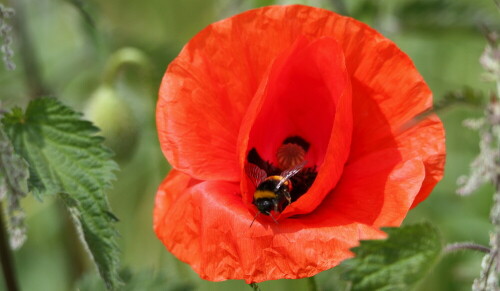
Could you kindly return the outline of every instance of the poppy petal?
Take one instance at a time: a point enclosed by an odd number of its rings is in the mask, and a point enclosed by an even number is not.
[[[342,53],[337,43],[332,38],[321,38],[311,42],[304,38],[299,38],[290,51],[283,54],[274,64],[264,90],[258,90],[264,94],[255,97],[253,102],[259,105],[251,104],[243,121],[239,144],[240,156],[245,156],[250,148],[256,148],[263,158],[276,164],[276,154],[283,141],[289,136],[299,136],[310,142],[311,146],[306,156],[309,166],[317,166],[319,170],[318,177],[310,190],[285,210],[280,216],[286,217],[292,215],[309,213],[317,206],[334,186],[342,173],[343,166],[349,154],[351,136],[352,118],[350,87]],[[251,201],[251,192],[246,183],[241,186],[247,202]]]
[[[294,5],[266,7],[249,11],[210,25],[191,40],[168,68],[161,85],[157,111],[157,123],[162,150],[174,169],[160,186],[155,204],[154,225],[156,234],[174,255],[191,265],[201,277],[209,280],[242,279],[253,282],[275,279],[308,277],[334,266],[352,255],[348,249],[359,244],[359,239],[373,239],[385,237],[378,227],[399,225],[409,210],[427,197],[434,186],[442,177],[445,151],[443,126],[435,115],[420,121],[419,114],[429,109],[432,103],[432,94],[410,59],[395,44],[364,24],[323,9]],[[265,158],[274,163],[276,150],[281,138],[303,127],[311,127],[311,131],[300,131],[312,144],[317,142],[321,150],[311,151],[306,159],[319,168],[316,180],[307,192],[282,211],[277,225],[267,215],[260,215],[250,228],[256,209],[251,203],[253,194],[244,170],[249,147],[257,147]],[[317,111],[321,118],[316,124],[310,114],[298,114],[299,103],[304,103],[304,110]],[[299,92],[312,91],[319,102],[311,104]],[[319,81],[308,75],[302,78],[301,71],[321,75]],[[297,103],[290,103],[278,94],[293,96]],[[340,77],[338,83],[324,76]],[[280,82],[290,85],[280,90]],[[298,78],[309,80],[303,85]]]
[[[239,187],[236,183],[211,181],[191,184],[189,176],[173,170],[159,188],[155,205],[155,230],[158,236],[170,251],[180,259],[188,263],[202,278],[215,281],[230,279],[245,279],[248,283],[283,278],[299,278],[313,276],[319,272],[333,267],[342,261],[353,256],[349,249],[358,245],[360,239],[378,239],[386,237],[384,233],[372,227],[354,222],[333,212],[326,218],[312,215],[303,220],[289,219],[278,225],[256,222],[250,227],[253,218],[238,194]],[[167,198],[174,195],[176,199]]]
[[[331,200],[325,200],[320,207],[330,207],[346,215],[350,215],[355,221],[380,226],[397,226],[401,223],[409,209],[414,207],[426,198],[437,182],[442,178],[444,165],[444,130],[442,124],[437,116],[430,116],[409,129],[399,134],[390,142],[387,138],[383,146],[378,145],[379,149],[347,163],[343,175],[339,184],[330,196]]]
[[[438,116],[431,115],[406,130],[400,134],[396,136],[395,141],[397,142],[399,151],[404,159],[419,158],[424,162],[426,175],[421,188],[412,205],[414,207],[427,198],[434,187],[443,177],[445,160],[445,145],[444,141],[445,137],[444,127]]]
[[[321,204],[326,195],[334,188],[340,178],[343,174],[344,165],[349,155],[350,151],[352,123],[352,112],[350,90],[350,85],[343,93],[337,105],[335,115],[333,126],[330,137],[323,164],[319,168],[318,174],[313,184],[309,190],[296,201],[287,207],[280,216],[283,217],[289,217],[295,215],[311,213],[317,206]]]
[[[157,121],[158,133],[163,152],[173,167],[188,173],[200,179],[218,179],[237,180],[239,175],[237,171],[237,160],[234,147],[239,125],[239,120],[233,118],[233,112],[222,104],[230,102],[226,99],[214,97],[221,88],[206,88],[213,82],[198,80],[204,78],[205,71],[191,68],[182,60],[178,60],[170,65],[161,85],[157,107]]]
[[[437,183],[442,179],[444,170],[445,158],[445,142],[444,144],[445,134],[443,126],[440,120],[435,114],[417,122],[411,126],[391,137],[387,136],[372,145],[372,149],[370,153],[366,153],[360,157],[356,157],[352,154],[347,164],[356,163],[360,159],[367,155],[372,155],[378,152],[387,152],[387,158],[384,158],[384,163],[390,165],[400,161],[406,161],[412,159],[421,159],[425,168],[425,177],[418,194],[414,198],[411,208],[415,207],[427,197]],[[353,139],[353,147],[358,140]],[[379,166],[384,164],[381,162]]]
[[[358,222],[370,225],[381,226],[399,226],[412,204],[420,189],[425,176],[425,169],[423,163],[420,159],[414,159],[401,162],[394,158],[392,149],[388,149],[367,155],[353,163],[346,165],[343,176],[334,190],[323,202],[318,210],[327,209],[333,212],[337,212]]]
[[[252,10],[212,24],[195,36],[169,66],[162,82],[157,109],[157,122],[160,141],[164,154],[173,166],[199,179],[237,181],[242,167],[238,163],[236,144],[241,119],[257,89],[276,57],[288,48],[301,36],[313,38],[331,37],[338,41],[345,55],[347,69],[356,85],[360,84],[366,90],[353,92],[354,96],[355,133],[361,130],[366,132],[379,127],[379,120],[371,118],[362,105],[367,98],[373,99],[386,119],[381,122],[390,124],[390,129],[394,130],[431,106],[432,97],[428,88],[414,67],[410,59],[390,41],[366,25],[349,18],[334,14],[326,10],[298,5],[286,6],[273,6]],[[363,134],[356,137],[361,140],[353,148],[353,152],[370,150],[370,141],[379,138],[378,134],[370,135]],[[388,132],[374,131],[386,136]]]

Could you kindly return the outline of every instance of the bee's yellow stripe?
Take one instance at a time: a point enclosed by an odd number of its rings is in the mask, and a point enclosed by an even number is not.
[[[274,192],[266,190],[262,191],[263,190],[257,190],[254,194],[254,199],[269,198],[276,198],[277,195]]]

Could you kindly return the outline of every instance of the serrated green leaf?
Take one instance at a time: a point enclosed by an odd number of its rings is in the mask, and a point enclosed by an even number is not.
[[[109,289],[116,289],[120,282],[118,274],[118,263],[119,252],[116,241],[117,233],[113,225],[114,219],[109,215],[110,209],[104,190],[110,186],[114,176],[113,172],[118,168],[115,162],[111,160],[112,153],[102,145],[103,138],[93,135],[99,130],[89,122],[82,119],[80,114],[65,106],[55,99],[49,98],[42,98],[31,101],[24,114],[17,109],[4,117],[2,121],[15,149],[29,163],[29,187],[36,197],[41,199],[47,196],[58,194],[64,201],[72,214],[77,227],[101,275]]]
[[[350,270],[344,274],[344,279],[352,281],[352,290],[409,290],[411,286],[421,279],[430,269],[440,254],[442,247],[440,235],[436,228],[429,223],[422,223],[398,228],[388,228],[382,229],[389,235],[388,239],[384,240],[362,241],[360,246],[352,249],[356,257],[346,262]]]
[[[434,111],[442,111],[454,105],[459,104],[464,104],[478,107],[485,103],[487,99],[485,95],[482,91],[476,90],[468,86],[464,86],[464,87],[460,89],[447,92],[440,101],[437,102],[434,106]]]
[[[4,131],[3,127],[0,126],[0,202],[5,200],[6,204],[4,206],[8,220],[8,228],[11,248],[16,249],[22,246],[26,238],[26,232],[24,222],[25,215],[19,201],[26,196],[28,191],[27,182],[29,173],[27,163],[15,153],[11,143]]]

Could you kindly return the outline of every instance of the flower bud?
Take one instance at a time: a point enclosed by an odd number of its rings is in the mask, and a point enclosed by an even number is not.
[[[139,133],[138,128],[138,122],[133,111],[125,99],[120,97],[112,86],[107,84],[103,84],[93,93],[87,104],[85,111],[85,116],[101,129],[100,135],[106,138],[104,144],[114,151],[116,160],[121,162],[125,161],[132,156],[136,147]]]

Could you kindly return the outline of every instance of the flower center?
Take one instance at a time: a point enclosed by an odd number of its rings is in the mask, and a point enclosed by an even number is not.
[[[255,165],[266,172],[267,176],[279,175],[288,170],[303,162],[305,159],[306,154],[310,147],[310,143],[298,136],[293,136],[285,139],[277,151],[276,154],[277,165],[263,159],[254,147],[252,148],[247,155],[247,162]],[[316,165],[312,167],[306,167],[289,179],[291,181],[292,187],[290,194],[292,202],[297,200],[301,196],[311,187],[317,175],[317,170]]]
[[[279,148],[276,155],[277,157],[277,162],[280,169],[289,169],[303,162],[305,158],[306,151],[309,149],[309,145],[306,141],[299,137],[294,136],[287,138]]]

